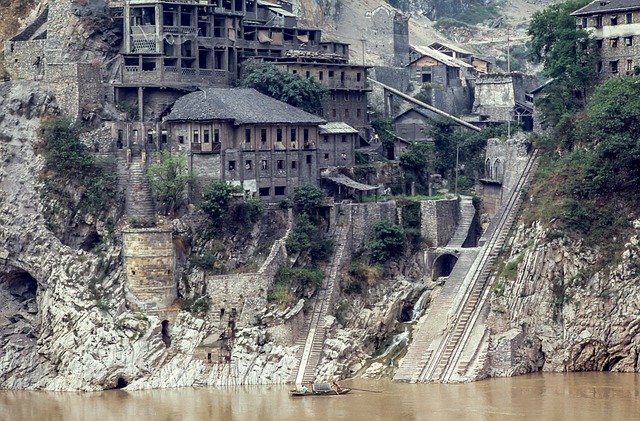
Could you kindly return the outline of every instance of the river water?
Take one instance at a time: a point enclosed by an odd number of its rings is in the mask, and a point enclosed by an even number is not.
[[[454,420],[459,421],[545,420],[610,421],[640,420],[640,374],[590,373],[552,374],[544,373],[505,379],[493,379],[474,383],[449,385],[431,384],[402,384],[385,381],[356,379],[341,382],[342,386],[362,389],[343,396],[294,398],[288,396],[288,386],[250,386],[219,388],[191,388],[144,391],[130,391],[118,390],[90,393],[63,393],[16,391],[0,391],[0,421],[92,420],[183,421],[266,421],[345,420],[354,421],[393,420]]]

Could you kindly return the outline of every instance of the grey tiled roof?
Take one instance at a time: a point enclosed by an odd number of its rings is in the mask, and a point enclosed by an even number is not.
[[[594,15],[592,14],[618,12],[623,11],[640,10],[640,0],[597,0],[575,11],[571,15],[575,16]]]
[[[358,131],[346,123],[342,122],[329,122],[320,126],[319,127],[319,134],[333,134],[354,133],[358,133]]]
[[[188,94],[176,100],[168,117],[167,121],[206,121],[221,120],[232,121],[235,125],[244,124],[323,124],[326,120],[260,93],[254,89],[240,88],[209,88]]]

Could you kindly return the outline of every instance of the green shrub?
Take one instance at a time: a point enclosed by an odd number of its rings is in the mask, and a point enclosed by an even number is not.
[[[195,315],[203,315],[207,313],[210,309],[211,303],[211,298],[207,295],[197,295],[193,297],[184,300],[182,306],[182,310],[186,311]]]
[[[401,226],[397,225],[386,219],[376,223],[374,226],[374,238],[366,244],[372,263],[383,263],[393,257],[397,256],[403,252],[405,243],[405,231]]]
[[[316,289],[320,287],[324,278],[324,274],[319,270],[314,268],[310,269],[306,268],[280,268],[274,278],[274,282],[267,296],[269,302],[275,302],[282,306],[290,305],[296,302],[302,294],[306,288],[312,288]]]

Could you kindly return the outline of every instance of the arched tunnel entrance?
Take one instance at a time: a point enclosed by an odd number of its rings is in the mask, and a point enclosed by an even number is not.
[[[432,270],[432,279],[436,279],[441,277],[445,277],[449,276],[458,259],[456,255],[450,253],[446,253],[437,257],[433,263]]]
[[[37,294],[38,284],[36,280],[30,273],[15,267],[5,267],[0,270],[0,301],[3,307],[2,311],[11,325],[11,331],[15,333],[3,338],[0,334],[0,349],[3,349],[9,343],[15,341],[18,346],[22,347],[27,346],[31,343],[35,346],[37,328],[35,327],[38,310],[37,299]]]

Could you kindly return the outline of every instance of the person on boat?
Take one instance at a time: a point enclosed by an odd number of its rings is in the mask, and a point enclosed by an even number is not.
[[[336,390],[336,392],[340,393],[342,391],[342,387],[335,381],[333,381],[333,385],[335,386]]]
[[[301,390],[303,393],[307,393],[308,391],[308,387],[307,389],[306,385],[302,384]]]

